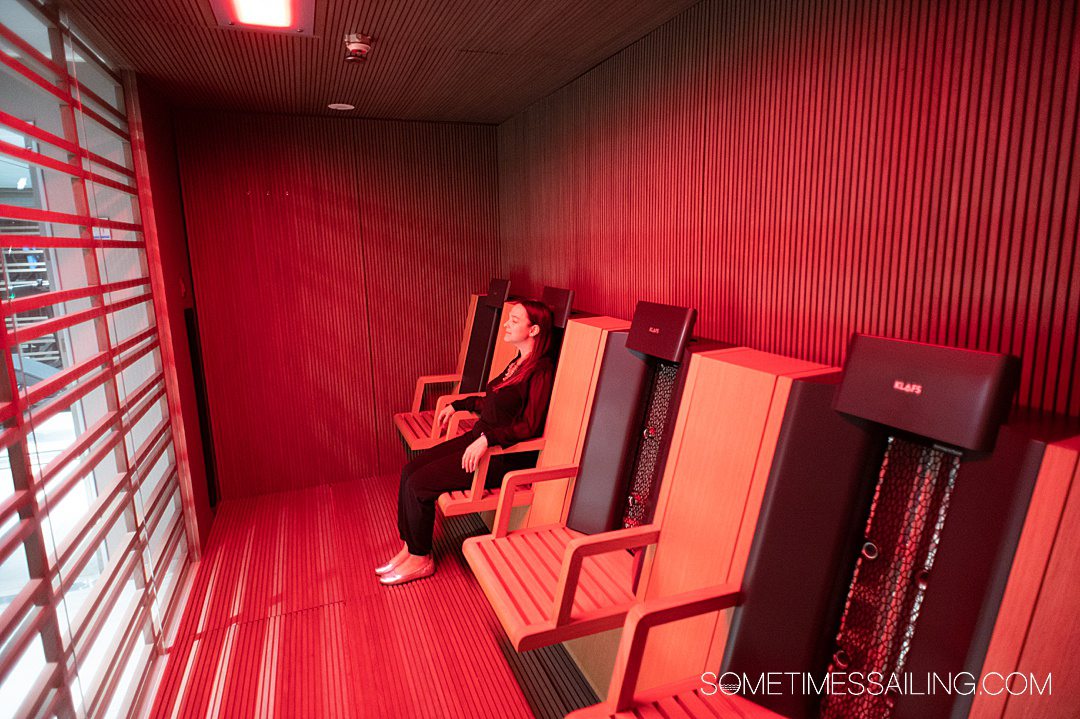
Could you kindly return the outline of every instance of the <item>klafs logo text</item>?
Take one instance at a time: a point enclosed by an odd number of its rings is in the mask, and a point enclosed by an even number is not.
[[[920,395],[922,393],[923,389],[922,385],[913,383],[906,382],[902,380],[895,380],[893,384],[893,389],[910,394]]]

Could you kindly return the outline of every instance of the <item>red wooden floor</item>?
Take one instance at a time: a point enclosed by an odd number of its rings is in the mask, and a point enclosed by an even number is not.
[[[560,647],[519,655],[513,651],[460,554],[461,540],[481,528],[475,518],[450,520],[436,529],[435,554],[439,569],[434,577],[398,587],[382,587],[371,570],[396,551],[395,509],[396,478],[385,477],[222,503],[170,655],[152,714],[156,717],[453,717],[472,718],[554,717],[596,701]]]

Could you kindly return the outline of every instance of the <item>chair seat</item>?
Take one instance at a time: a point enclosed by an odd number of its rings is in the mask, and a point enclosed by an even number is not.
[[[698,677],[662,688],[645,692],[635,698],[636,702],[632,709],[612,714],[609,703],[601,703],[566,714],[567,719],[784,719],[780,715],[737,695],[728,695],[703,682]],[[706,691],[715,692],[710,695],[703,693]]]
[[[438,499],[438,506],[443,516],[456,516],[473,513],[496,510],[501,490],[496,489],[484,490],[481,498],[474,500],[470,498],[470,489],[460,490],[441,494]],[[534,492],[530,489],[518,489],[513,495],[513,507],[531,504]]]
[[[621,550],[585,558],[583,563],[569,623],[557,627],[554,622],[554,601],[563,557],[570,541],[584,535],[559,524],[511,532],[502,538],[491,535],[469,538],[464,545],[464,554],[515,648],[523,651],[618,627],[636,599],[633,590],[633,556],[627,551]]]
[[[444,441],[442,437],[432,437],[432,427],[435,420],[435,411],[426,410],[414,413],[410,412],[397,413],[393,417],[394,423],[406,444],[410,450],[420,450],[429,448]]]

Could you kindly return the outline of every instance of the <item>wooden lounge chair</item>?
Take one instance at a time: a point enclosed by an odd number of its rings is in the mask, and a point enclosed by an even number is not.
[[[397,414],[393,419],[408,447],[413,450],[423,450],[469,430],[476,417],[470,412],[458,412],[451,420],[444,434],[435,419],[446,405],[455,400],[471,396],[483,396],[488,381],[499,376],[505,367],[513,358],[515,351],[513,346],[498,340],[498,336],[513,304],[512,297],[503,304],[497,329],[495,350],[490,365],[489,376],[478,390],[455,391],[438,397],[434,410]],[[552,308],[554,322],[552,351],[557,359],[566,325],[572,312],[573,291],[559,288],[544,287],[542,300]],[[494,455],[530,451],[534,451],[540,447],[515,446],[494,451]],[[423,391],[418,383],[414,399],[414,407],[422,400]]]
[[[420,376],[416,382],[412,404],[409,411],[395,414],[393,418],[395,425],[409,449],[418,450],[430,447],[442,440],[434,421],[438,407],[434,410],[424,410],[424,397],[433,386],[447,385],[450,394],[459,395],[482,392],[495,365],[500,368],[513,357],[503,343],[498,341],[498,331],[505,319],[504,308],[509,292],[509,280],[493,279],[485,296],[472,296],[455,373]]]
[[[720,381],[765,379],[772,373],[777,385],[764,417],[759,403],[747,409],[761,446],[736,458],[726,475],[699,474],[696,488],[682,476],[666,498],[665,521],[678,521],[678,507],[692,493],[703,503],[732,504],[732,511],[710,532],[691,518],[696,537],[663,535],[639,601],[627,612],[606,702],[568,714],[570,719],[599,719],[609,717],[780,717],[771,709],[719,688],[721,655],[737,607],[761,599],[757,578],[763,587],[775,579],[763,571],[786,573],[794,586],[779,599],[804,621],[826,621],[836,607],[811,592],[799,592],[799,602],[790,599],[808,573],[820,577],[844,564],[842,548],[852,543],[850,514],[865,501],[865,483],[858,479],[873,444],[860,427],[840,417],[831,407],[837,380],[836,372],[782,367],[784,359],[746,350],[732,353],[711,367],[707,357],[701,357],[701,369]],[[696,430],[687,424],[683,450],[688,459],[708,460],[692,448],[705,428],[701,422]],[[808,650],[793,637],[784,635],[796,664]],[[777,664],[777,672],[793,667],[790,661]],[[799,521],[792,514],[814,517],[812,522]],[[740,422],[736,414],[725,421],[733,426]],[[766,372],[746,371],[756,365]]]
[[[541,301],[548,305],[553,314],[552,341],[549,351],[558,366],[563,340],[567,325],[573,313],[572,305],[574,294],[572,290],[544,286]],[[440,435],[439,427],[431,427],[431,437],[443,440],[455,437],[471,429],[477,417],[473,412],[461,411],[454,414],[448,424],[445,435]],[[436,418],[445,406],[459,399],[475,396],[484,396],[485,391],[444,394],[438,398],[432,416]],[[490,380],[498,377],[507,363],[513,359],[513,347],[502,343],[499,359],[507,361],[492,365]],[[579,317],[590,316],[583,313],[577,313]],[[504,312],[504,322],[508,312]],[[496,455],[507,452],[495,452]]]
[[[635,556],[623,550],[647,546],[656,541],[659,531],[649,515],[670,437],[685,373],[687,346],[694,316],[683,309],[641,303],[628,334],[613,336],[601,370],[580,462],[560,465],[549,463],[536,469],[509,473],[504,480],[492,536],[467,539],[464,552],[516,649],[524,650],[616,627],[634,601]],[[509,532],[509,517],[519,486],[532,484],[538,493],[548,481],[565,488],[557,502],[534,503],[525,528]]]
[[[442,494],[438,500],[439,511],[446,517],[495,510],[500,492],[499,488],[486,489],[485,485],[493,457],[515,452],[540,451],[538,467],[577,462],[579,455],[600,369],[611,332],[625,334],[629,324],[626,320],[598,316],[569,320],[562,341],[562,349],[556,373],[543,436],[504,448],[492,447],[481,460],[470,488]],[[447,434],[450,438],[465,430],[459,423],[463,416],[472,421],[470,413],[456,413]],[[513,507],[532,503],[533,493],[529,488],[515,493]]]

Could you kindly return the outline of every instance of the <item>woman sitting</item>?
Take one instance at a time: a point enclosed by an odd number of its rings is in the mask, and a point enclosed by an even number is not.
[[[398,527],[403,546],[389,562],[375,570],[384,585],[400,584],[433,575],[435,567],[431,554],[437,499],[440,494],[471,487],[471,476],[490,446],[506,447],[539,435],[543,430],[554,377],[554,363],[550,356],[552,315],[547,305],[531,300],[519,300],[510,310],[503,339],[515,345],[519,352],[499,377],[489,384],[486,396],[462,398],[445,407],[435,420],[444,428],[456,410],[479,411],[479,419],[469,432],[428,449],[403,467],[398,498]],[[535,452],[525,457],[505,455],[504,471],[535,465]]]

